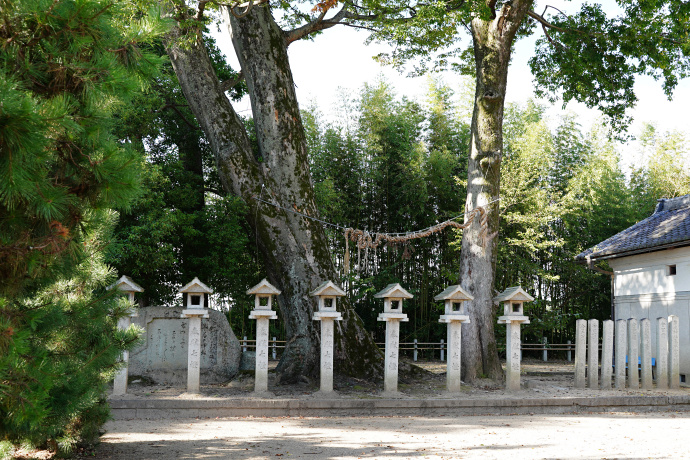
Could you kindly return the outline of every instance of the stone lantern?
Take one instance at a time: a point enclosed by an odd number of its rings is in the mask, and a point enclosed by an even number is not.
[[[507,329],[506,334],[506,390],[520,390],[520,324],[530,324],[528,317],[524,315],[524,303],[535,300],[519,286],[507,288],[493,300],[497,302],[503,302],[504,306],[504,315],[498,318],[498,324],[506,324]]]
[[[447,390],[456,392],[461,390],[461,327],[462,323],[469,323],[470,319],[465,310],[464,302],[468,300],[473,300],[473,296],[465,291],[460,285],[453,285],[434,297],[435,302],[443,300],[445,305],[445,314],[440,316],[439,322],[448,324],[447,334],[448,348],[449,351],[447,365]]]
[[[327,394],[333,392],[333,359],[334,337],[334,320],[342,320],[342,315],[336,309],[337,297],[346,296],[345,292],[331,281],[326,281],[309,294],[318,297],[318,311],[314,313],[313,319],[321,321],[321,351],[320,374],[320,393]]]
[[[273,286],[264,278],[260,283],[248,290],[246,294],[255,295],[255,309],[250,312],[249,319],[257,319],[256,331],[255,374],[255,393],[260,394],[264,394],[268,393],[268,355],[269,345],[268,341],[269,333],[269,320],[278,318],[276,314],[272,309],[272,297],[281,293],[278,289]]]
[[[408,321],[407,315],[402,312],[403,299],[413,299],[413,295],[408,292],[397,283],[389,285],[381,291],[373,296],[376,298],[384,298],[384,312],[379,315],[377,320],[386,322],[385,357],[384,384],[384,392],[392,395],[397,393],[398,369],[399,339],[399,327],[401,321]]]
[[[125,395],[127,390],[129,351],[123,351],[121,359],[124,364],[123,368],[119,370],[114,379],[113,386],[113,395]],[[109,290],[117,287],[121,291],[126,293],[131,304],[135,306],[135,292],[144,292],[144,289],[136,283],[129,277],[124,275],[112,285],[107,288]],[[139,316],[135,308],[129,315],[118,320],[118,328],[122,330],[128,329],[131,324],[131,318]]]
[[[214,293],[211,289],[195,277],[192,281],[180,289],[179,292],[186,295],[187,301],[185,307],[182,312],[181,318],[188,318],[188,364],[187,391],[190,393],[198,393],[200,386],[200,353],[201,331],[201,319],[209,317],[205,302],[206,294]]]

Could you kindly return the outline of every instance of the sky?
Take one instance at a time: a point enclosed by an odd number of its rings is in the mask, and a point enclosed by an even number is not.
[[[311,41],[304,40],[293,43],[288,49],[298,99],[301,107],[316,102],[327,119],[334,117],[341,94],[357,95],[365,83],[373,83],[382,76],[393,85],[398,94],[422,101],[427,87],[427,77],[410,78],[389,67],[381,66],[372,57],[391,48],[387,45],[374,43],[365,45],[367,34],[350,28],[336,26]],[[636,107],[628,112],[634,118],[629,133],[636,136],[644,123],[654,123],[661,132],[676,130],[690,132],[688,118],[690,99],[690,79],[681,80],[674,93],[673,100],[669,101],[663,92],[661,82],[648,77],[637,77],[635,91],[639,100]],[[523,103],[532,98],[536,99],[533,92],[534,85],[528,61],[534,52],[535,42],[543,33],[539,31],[529,37],[518,41],[515,45],[509,70],[506,102]],[[596,110],[589,109],[577,102],[570,102],[564,111],[562,104],[551,105],[546,101],[538,101],[550,107],[546,115],[554,122],[567,111],[575,112],[585,130],[602,115]],[[219,45],[234,68],[239,68],[226,28],[221,25],[221,33],[213,33]],[[626,167],[638,160],[636,144],[632,143],[620,149],[623,163]],[[445,72],[440,75],[444,82],[454,88],[461,88],[462,77],[452,72]],[[243,115],[250,113],[249,100],[245,99],[235,107]],[[557,0],[551,3],[574,12],[578,2],[567,3]],[[616,8],[607,1],[603,7]]]

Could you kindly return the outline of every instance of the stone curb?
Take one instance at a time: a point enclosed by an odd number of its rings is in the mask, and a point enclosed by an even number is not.
[[[520,414],[554,414],[586,412],[690,411],[690,395],[673,396],[632,396],[548,398],[528,398],[516,399],[502,398],[491,400],[429,399],[368,399],[364,400],[344,399],[301,400],[297,399],[171,399],[137,400],[118,399],[110,401],[111,412],[115,420],[139,419],[239,417],[244,416],[274,417],[282,416],[412,416],[495,415]]]

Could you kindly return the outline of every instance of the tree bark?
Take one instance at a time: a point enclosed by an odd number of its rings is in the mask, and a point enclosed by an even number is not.
[[[508,67],[514,38],[519,26],[532,4],[532,0],[518,0],[505,4],[493,19],[474,18],[471,25],[474,47],[476,74],[476,89],[471,131],[471,139],[469,155],[466,211],[488,204],[499,197],[500,187],[500,167],[503,150],[502,126]],[[460,266],[460,284],[474,296],[474,300],[466,303],[471,322],[465,326],[462,336],[462,363],[463,379],[469,383],[480,377],[502,380],[503,374],[498,355],[494,333],[494,320],[496,309],[493,299],[496,262],[497,233],[499,228],[499,207],[497,202],[485,207],[489,214],[487,235],[489,239],[481,237],[481,226],[477,220],[463,232]]]
[[[322,224],[291,211],[318,217],[308,165],[306,141],[287,55],[287,42],[283,32],[275,22],[267,5],[256,5],[246,17],[239,19],[231,16],[229,20],[232,39],[249,91],[255,128],[259,146],[258,157],[254,156],[246,130],[224,93],[211,65],[198,30],[176,28],[171,32],[167,47],[173,66],[189,104],[203,129],[214,153],[222,182],[226,190],[243,198],[249,207],[248,220],[257,237],[258,244],[265,263],[268,280],[283,292],[277,299],[288,337],[286,348],[277,369],[280,382],[291,383],[303,377],[317,375],[319,364],[319,325],[311,319],[317,306],[309,292],[326,280],[339,281],[330,256]],[[366,377],[379,377],[382,373],[382,354],[345,298],[341,303],[344,319],[336,325],[335,352],[336,369],[344,373]],[[277,204],[284,209],[261,202],[257,198]]]

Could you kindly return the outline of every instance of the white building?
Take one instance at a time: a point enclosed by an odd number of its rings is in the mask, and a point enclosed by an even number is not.
[[[595,262],[606,260],[613,271],[613,319],[648,318],[654,322],[656,318],[678,315],[680,324],[680,366],[681,382],[690,382],[690,194],[679,198],[660,200],[654,213],[649,217],[576,256],[576,260],[588,263],[591,268]],[[652,328],[653,351],[656,347],[655,328]]]

